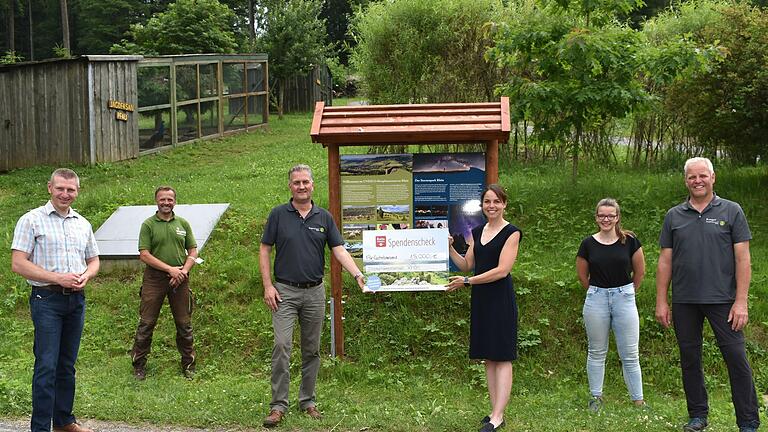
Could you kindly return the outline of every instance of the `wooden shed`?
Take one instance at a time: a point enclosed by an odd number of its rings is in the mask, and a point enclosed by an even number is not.
[[[333,97],[333,84],[331,72],[329,66],[324,65],[317,65],[310,71],[303,75],[296,76],[288,79],[286,83],[283,108],[285,113],[296,112],[307,112],[313,110],[317,102],[322,101],[327,106],[332,105]]]
[[[508,141],[511,128],[509,113],[509,97],[501,97],[499,102],[483,103],[465,103],[327,107],[322,101],[316,104],[310,135],[313,142],[319,143],[328,148],[329,209],[338,226],[342,226],[341,211],[340,146],[371,146],[393,144],[463,144],[481,144],[485,146],[486,164],[486,179],[488,183],[498,182],[498,157],[499,143]],[[341,264],[331,255],[331,276],[333,307],[333,333],[336,355],[344,357],[343,308],[342,303]]]
[[[135,112],[137,101],[136,67],[142,56],[83,56],[70,59],[59,59],[0,66],[0,171],[43,164],[57,165],[67,163],[80,164],[115,161],[138,156],[138,120]]]

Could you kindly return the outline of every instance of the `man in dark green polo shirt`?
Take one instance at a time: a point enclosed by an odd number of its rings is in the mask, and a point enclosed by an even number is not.
[[[176,192],[172,187],[161,186],[154,192],[158,211],[143,222],[140,230],[139,243],[140,260],[146,264],[140,296],[140,319],[132,351],[132,361],[134,369],[134,375],[139,381],[146,378],[146,358],[151,349],[152,335],[162,306],[167,296],[176,327],[176,344],[181,356],[181,371],[188,380],[194,378],[195,354],[191,321],[192,301],[189,285],[189,272],[194,265],[197,257],[196,242],[189,224],[186,220],[175,215],[173,211],[176,203]]]
[[[667,212],[660,237],[660,251],[656,280],[657,289],[656,318],[664,327],[669,327],[673,320],[681,359],[682,380],[687,401],[689,421],[682,429],[686,432],[698,432],[707,427],[708,399],[702,367],[703,321],[708,320],[728,369],[733,403],[739,432],[754,432],[760,425],[757,398],[750,365],[746,355],[744,334],[742,330],[748,321],[748,294],[751,277],[749,242],[752,236],[744,213],[737,203],[719,197],[714,193],[715,173],[710,159],[698,157],[687,160],[684,170],[689,199]],[[668,288],[671,281],[673,291],[671,311],[668,302]]]

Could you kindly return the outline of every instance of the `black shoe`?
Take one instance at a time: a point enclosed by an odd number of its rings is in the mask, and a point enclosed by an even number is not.
[[[496,427],[494,427],[492,423],[489,422],[484,424],[479,430],[479,432],[493,432],[499,430],[505,426],[505,421],[503,421]]]
[[[485,424],[490,422],[490,418],[489,416],[485,416],[482,420],[481,418],[481,424]]]
[[[683,426],[683,432],[699,432],[704,430],[708,425],[706,417],[694,417],[689,420],[687,424]]]
[[[134,368],[134,370],[133,374],[136,380],[141,381],[145,380],[146,376],[146,372],[144,368],[142,367],[136,367],[138,368]]]

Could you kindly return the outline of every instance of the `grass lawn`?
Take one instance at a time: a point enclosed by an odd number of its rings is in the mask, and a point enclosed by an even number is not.
[[[511,194],[506,216],[525,232],[513,274],[521,310],[520,333],[521,357],[515,364],[515,384],[506,417],[508,431],[677,431],[686,419],[685,402],[680,383],[677,350],[672,331],[662,329],[653,321],[654,281],[658,234],[665,211],[685,196],[681,169],[652,171],[584,165],[578,183],[571,182],[569,167],[552,163],[537,165],[504,164],[500,179]],[[286,170],[298,162],[315,167],[315,202],[327,205],[327,158],[324,148],[309,141],[310,114],[293,114],[281,121],[272,116],[269,129],[222,139],[195,143],[135,160],[73,168],[81,175],[82,189],[75,207],[97,227],[119,206],[151,204],[153,191],[161,183],[175,186],[179,203],[232,203],[201,255],[207,262],[193,271],[191,284],[196,294],[194,325],[199,360],[197,380],[188,383],[180,376],[172,318],[165,307],[155,334],[146,382],[134,381],[128,354],[137,322],[139,272],[119,271],[97,277],[89,286],[86,322],[78,364],[76,414],[83,418],[197,426],[216,425],[258,427],[268,410],[272,329],[270,315],[263,303],[257,252],[263,226],[270,208],[289,199]],[[330,337],[327,325],[323,335],[324,361],[318,384],[318,400],[326,418],[317,423],[292,410],[281,430],[386,431],[475,431],[488,408],[482,365],[467,360],[469,292],[362,295],[345,274],[345,325],[347,360],[328,359]],[[592,232],[594,203],[610,194],[623,205],[623,225],[637,233],[646,251],[648,274],[637,299],[641,318],[641,362],[649,410],[636,410],[629,404],[614,346],[608,360],[605,395],[606,405],[600,416],[587,413],[586,342],[581,319],[583,292],[575,277],[574,260],[580,240]],[[748,348],[760,394],[768,391],[768,249],[767,168],[718,169],[717,193],[743,204],[753,232],[752,252],[753,268]],[[0,299],[0,417],[22,417],[30,415],[32,356],[32,327],[27,307],[28,288],[24,280],[10,272],[9,246],[0,251],[3,295]],[[43,204],[47,198],[45,183],[53,167],[36,167],[0,175],[0,236],[10,245],[16,220],[27,210]],[[727,373],[708,329],[704,362],[711,397],[710,432],[735,430]],[[291,396],[295,402],[300,364],[294,354]]]

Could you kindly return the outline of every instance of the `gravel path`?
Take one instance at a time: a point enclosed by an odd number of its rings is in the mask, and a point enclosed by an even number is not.
[[[97,432],[252,432],[258,429],[230,428],[206,429],[176,427],[162,426],[147,424],[131,425],[122,423],[93,420],[85,420],[81,423]],[[18,432],[29,431],[29,420],[25,419],[21,420],[14,420],[2,419],[0,422],[0,432]]]

